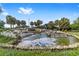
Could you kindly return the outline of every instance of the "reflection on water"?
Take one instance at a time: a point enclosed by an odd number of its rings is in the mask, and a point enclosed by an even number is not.
[[[22,41],[17,45],[25,47],[36,46],[56,46],[57,45],[56,42],[57,38],[52,38],[48,37],[45,33],[40,33],[42,34],[38,34],[32,35],[28,37],[22,39]],[[71,36],[66,37],[70,40],[70,44],[73,44],[75,42],[75,38]]]
[[[37,34],[27,37],[23,38],[22,41],[31,40],[39,39],[42,38],[46,38],[48,36],[46,34],[42,33],[41,34]]]
[[[52,46],[56,45],[56,41],[55,43],[56,39],[54,38],[49,38],[46,34],[42,33],[43,34],[38,34],[30,36],[31,37],[27,37],[21,40],[23,41],[18,44],[18,45],[23,46]]]

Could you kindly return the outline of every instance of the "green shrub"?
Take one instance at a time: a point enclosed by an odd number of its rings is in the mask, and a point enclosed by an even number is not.
[[[0,36],[0,43],[7,43],[13,40],[14,40],[14,38],[8,37],[1,35]]]
[[[37,33],[41,33],[41,29],[37,29],[39,28],[35,29],[36,34]]]
[[[65,38],[58,38],[57,40],[57,44],[60,45],[69,45],[70,43],[69,39]]]
[[[4,31],[2,30],[4,29],[0,29],[0,32]]]

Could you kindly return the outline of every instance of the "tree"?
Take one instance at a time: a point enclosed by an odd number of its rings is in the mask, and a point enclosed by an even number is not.
[[[56,29],[60,29],[59,25],[60,21],[61,20],[55,20],[54,24]]]
[[[77,24],[70,24],[70,28],[73,30],[79,30],[79,25]]]
[[[22,20],[21,22],[21,26],[24,28],[26,25],[26,21]]]
[[[48,29],[47,25],[48,27],[48,24],[44,24],[44,25],[41,26],[45,29]]]
[[[68,18],[63,17],[63,19],[62,17],[60,21],[59,22],[59,26],[60,30],[68,30],[70,27],[70,23]]]
[[[55,26],[59,26],[59,20],[55,20]]]
[[[79,16],[74,22],[74,24],[78,24],[79,26]]]
[[[14,17],[12,17],[12,24],[14,29],[14,25],[16,24],[16,18]]]
[[[31,21],[30,24],[32,28],[34,24],[35,23]]]
[[[5,22],[1,21],[0,22],[0,28],[4,28],[4,26]]]
[[[54,29],[54,25],[53,21],[49,21],[48,25],[47,23],[47,28],[50,29]]]
[[[42,23],[42,21],[41,20],[37,20],[37,27],[39,27]]]
[[[19,28],[21,24],[20,20],[16,20],[16,23]]]
[[[71,29],[74,30],[79,30],[79,17],[72,23],[74,24],[70,24]]]
[[[43,22],[40,20],[36,20],[38,21],[34,22],[34,25],[39,28],[40,26]]]
[[[34,25],[37,26],[37,22],[34,22]]]
[[[14,25],[16,24],[16,18],[10,15],[8,15],[7,14],[6,19],[7,24],[10,24],[11,29],[12,28],[12,24],[14,29]]]

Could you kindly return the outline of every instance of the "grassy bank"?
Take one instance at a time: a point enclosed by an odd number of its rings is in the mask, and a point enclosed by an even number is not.
[[[67,32],[70,34],[79,36],[79,32]]]
[[[65,45],[69,45],[70,43],[69,39],[61,37],[62,38],[57,38],[57,40],[56,40],[58,45],[63,45],[61,46]]]
[[[79,42],[79,32],[67,32],[70,34],[76,37],[77,38],[76,41]]]
[[[7,43],[11,42],[15,40],[14,38],[8,37],[1,35],[0,36],[0,43]]]
[[[0,52],[1,50],[0,55],[1,56],[78,56],[79,54],[78,50],[79,52],[79,48],[71,50],[64,50],[58,51],[60,50],[52,51],[47,50],[49,51],[42,50],[44,51],[40,50],[32,50],[34,51],[28,50],[29,51],[22,50],[10,49],[6,49],[0,48]]]

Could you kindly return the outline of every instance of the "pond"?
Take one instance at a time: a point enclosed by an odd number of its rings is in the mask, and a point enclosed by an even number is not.
[[[46,47],[57,46],[57,43],[56,42],[58,39],[54,37],[53,38],[49,37],[48,36],[47,34],[43,33],[39,34],[32,35],[28,37],[23,38],[22,41],[17,45],[20,46],[26,47],[35,46],[43,46],[41,47],[45,46]],[[71,44],[75,43],[75,38],[73,36],[69,35],[68,35],[67,39],[70,41],[70,45]],[[63,34],[62,33],[62,35],[63,35]]]

